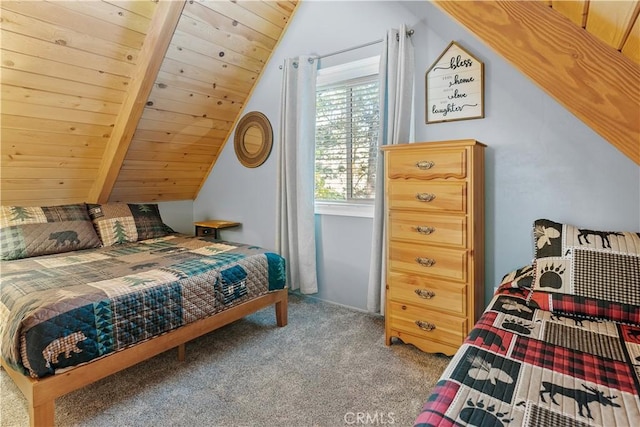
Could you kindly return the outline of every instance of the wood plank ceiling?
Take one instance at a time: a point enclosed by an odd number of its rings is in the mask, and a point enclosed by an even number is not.
[[[38,205],[101,201],[143,202],[194,199],[226,142],[266,64],[297,8],[297,1],[213,0],[184,1],[156,0],[0,1],[1,143],[1,204]],[[629,157],[640,164],[639,121],[640,103],[640,1],[496,1],[464,2],[432,0],[436,3]]]
[[[297,1],[171,1],[167,0],[9,1],[0,3],[2,125],[0,198],[3,204],[39,205],[99,201],[154,201],[194,199],[230,134],[264,67],[281,37],[297,6]]]

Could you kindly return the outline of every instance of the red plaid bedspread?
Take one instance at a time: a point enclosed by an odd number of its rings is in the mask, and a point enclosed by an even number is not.
[[[567,317],[527,306],[526,301],[528,290],[512,288],[508,282],[500,288],[469,336],[455,355],[431,394],[415,422],[415,426],[604,426],[640,426],[640,327],[607,321]]]

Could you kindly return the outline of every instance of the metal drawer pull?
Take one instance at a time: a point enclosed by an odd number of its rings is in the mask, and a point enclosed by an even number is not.
[[[422,266],[427,267],[432,267],[436,262],[434,259],[422,257],[416,257],[415,261]]]
[[[427,289],[415,289],[414,292],[421,298],[426,299],[430,299],[436,296],[435,292],[432,291]]]
[[[416,163],[416,167],[417,167],[422,170],[427,170],[432,168],[435,166],[435,162],[431,161],[420,161]]]
[[[426,226],[416,226],[415,229],[415,231],[421,234],[428,235],[433,234],[431,233],[435,232],[435,228],[434,227]]]
[[[416,319],[415,323],[419,328],[425,331],[432,331],[436,329],[436,325],[433,324],[425,321],[417,320]]]
[[[417,193],[416,196],[415,196],[418,201],[423,202],[429,202],[433,201],[436,197],[436,195],[432,193]]]

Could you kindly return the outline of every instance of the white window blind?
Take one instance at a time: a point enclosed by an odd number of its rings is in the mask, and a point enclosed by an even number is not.
[[[377,73],[377,67],[370,66],[360,73],[368,75],[338,81],[334,78],[319,84],[317,90],[316,113],[315,188],[316,201],[324,202],[373,203],[376,174],[377,145],[379,129],[379,93]],[[354,76],[352,64],[349,75]]]

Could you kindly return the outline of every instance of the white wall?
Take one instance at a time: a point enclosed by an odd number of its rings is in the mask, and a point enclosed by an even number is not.
[[[487,144],[486,185],[486,299],[490,297],[494,285],[510,270],[530,262],[533,255],[531,224],[535,219],[544,217],[583,226],[623,230],[640,230],[640,168],[574,117],[522,75],[427,1],[413,2],[334,2],[305,0],[301,5],[245,109],[245,113],[256,110],[265,113],[274,128],[274,150],[266,163],[255,169],[244,168],[235,157],[232,140],[228,141],[214,169],[193,205],[193,220],[220,218],[241,221],[242,228],[223,230],[223,238],[273,248],[275,241],[276,146],[278,142],[279,102],[282,76],[279,67],[285,58],[305,54],[325,54],[382,38],[387,28],[396,27],[403,22],[416,30],[412,38],[416,54],[416,141],[473,138]],[[318,297],[358,308],[365,308],[372,219],[329,216],[317,216],[319,287]],[[485,63],[485,119],[424,125],[424,73],[451,41],[455,40]],[[377,53],[380,45],[324,60],[324,66]]]
[[[189,200],[187,201],[182,201],[162,202],[158,203],[160,214],[164,223],[168,225],[176,231],[185,234],[194,234],[193,201]]]

